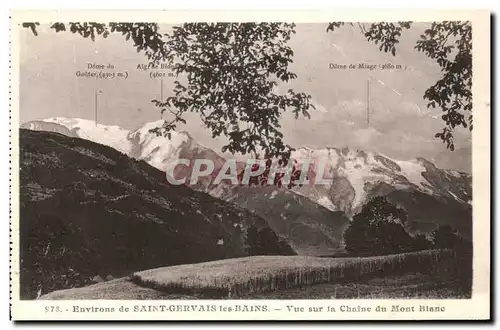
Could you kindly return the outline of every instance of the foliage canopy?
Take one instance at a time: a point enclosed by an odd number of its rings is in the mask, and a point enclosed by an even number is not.
[[[297,119],[300,115],[309,118],[309,110],[313,109],[310,95],[289,89],[284,93],[279,93],[276,88],[280,82],[286,83],[297,78],[296,74],[290,71],[289,65],[293,60],[293,51],[287,43],[295,32],[295,24],[266,22],[262,23],[187,23],[175,26],[171,34],[160,34],[157,23],[124,23],[70,22],[69,24],[55,23],[50,26],[57,32],[68,31],[95,40],[96,36],[108,37],[112,33],[120,34],[131,40],[138,52],[144,52],[150,61],[154,63],[165,61],[173,65],[174,72],[180,79],[175,81],[173,95],[164,100],[152,100],[162,113],[168,111],[174,117],[155,130],[159,134],[169,135],[178,123],[186,123],[183,114],[187,112],[198,112],[205,126],[211,130],[213,137],[224,136],[229,140],[222,150],[241,154],[263,152],[272,157],[288,158],[292,147],[284,144],[279,121],[284,111],[291,110]],[[424,32],[416,43],[415,49],[425,54],[439,65],[443,76],[422,95],[428,102],[428,108],[440,108],[443,113],[444,128],[434,136],[441,139],[451,151],[455,148],[453,132],[458,125],[472,129],[472,27],[469,21],[443,21],[433,23]],[[356,23],[367,40],[378,45],[380,50],[396,55],[397,45],[403,32],[411,27],[412,22],[379,22],[368,24]],[[326,31],[332,31],[346,24],[354,25],[354,23],[332,22],[327,25]],[[36,36],[38,23],[23,23],[23,27],[31,29]]]
[[[440,68],[442,74],[440,79],[426,90],[423,96],[428,102],[427,107],[433,109],[437,107],[444,113],[441,117],[444,122],[444,127],[441,132],[436,133],[435,137],[440,139],[446,144],[447,148],[453,151],[455,149],[453,131],[458,126],[473,128],[472,102],[472,27],[469,21],[443,21],[441,22],[434,22],[424,31],[414,48],[418,51],[422,52],[437,63]],[[381,22],[369,24],[368,29],[364,24],[358,23],[361,32],[369,42],[373,42],[379,46],[379,50],[396,55],[396,47],[403,32],[411,27],[412,22],[407,21],[397,23]],[[326,31],[332,31],[344,25],[344,22],[333,22],[328,24]]]

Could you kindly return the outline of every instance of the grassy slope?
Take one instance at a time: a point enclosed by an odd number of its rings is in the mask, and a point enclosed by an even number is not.
[[[139,270],[163,266],[244,256],[244,231],[251,224],[259,228],[267,226],[265,221],[246,210],[183,186],[171,186],[166,181],[164,173],[144,163],[133,160],[111,148],[85,140],[68,137],[54,133],[20,130],[20,200],[21,298],[34,298],[39,293],[89,284],[89,279],[95,275],[121,277]],[[223,238],[223,245],[217,244]]]
[[[396,276],[378,276],[368,279],[361,279],[357,281],[334,283],[327,283],[304,286],[277,291],[249,294],[236,297],[236,299],[416,299],[420,298],[433,299],[462,298],[470,298],[470,292],[463,292],[458,289],[456,283],[447,276],[435,276],[416,273]],[[41,297],[41,299],[52,300],[90,300],[95,299],[118,300],[151,300],[174,299],[202,299],[213,298],[203,293],[170,293],[139,285],[125,278],[115,280],[81,288],[56,291]]]
[[[416,272],[402,275],[392,276],[378,276],[351,282],[329,283],[293,288],[285,290],[248,295],[239,297],[242,299],[416,299],[420,298],[433,299],[462,298],[470,298],[470,292],[466,292],[462,291],[454,278],[449,273],[425,274]]]
[[[325,258],[294,256],[261,256],[223,260],[211,262],[154,269],[135,273],[129,280],[122,279],[99,284],[85,288],[54,292],[41,299],[147,299],[232,298],[255,299],[324,299],[332,298],[420,297],[465,297],[468,292],[461,292],[456,283],[456,269],[452,251],[422,251],[413,253],[378,257],[356,258]],[[119,293],[129,287],[127,294]]]

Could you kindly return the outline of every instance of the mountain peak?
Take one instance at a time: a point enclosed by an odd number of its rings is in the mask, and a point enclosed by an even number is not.
[[[180,131],[179,134],[182,134],[186,136],[190,141],[194,141],[194,139],[189,132],[184,130],[185,131]]]
[[[146,123],[131,133],[132,137],[137,134],[142,135],[147,135],[151,134],[161,138],[169,139],[166,134],[161,134],[159,135],[151,132],[151,130],[162,127],[166,121],[164,119]],[[169,132],[170,134],[170,139],[168,140],[180,139],[186,142],[190,141],[194,141],[191,135],[186,131],[177,131],[173,130]]]
[[[461,178],[458,174],[438,169],[432,162],[420,157],[413,160],[397,160],[377,152],[365,151],[360,149],[347,147],[314,149],[305,146],[294,151],[290,156],[300,164],[309,163],[311,173],[320,174],[319,167],[322,167],[322,178],[333,181],[330,187],[318,187],[326,192],[318,194],[317,187],[312,187],[303,193],[317,202],[328,199],[327,205],[338,203],[339,198],[328,195],[340,192],[345,195],[342,199],[348,200],[349,209],[359,206],[370,193],[371,189],[383,183],[395,188],[415,190],[432,195],[449,195],[448,190],[439,189],[440,183]],[[56,117],[23,125],[27,128],[38,130],[54,131],[71,136],[85,139],[110,146],[131,157],[145,161],[162,171],[166,171],[172,162],[180,158],[195,159],[204,158],[214,161],[216,168],[220,168],[226,160],[214,151],[201,145],[186,131],[171,131],[169,136],[154,134],[151,130],[162,126],[166,121],[160,120],[146,123],[136,130],[132,132],[117,126],[107,126],[85,119]],[[467,200],[468,188],[461,189],[453,189],[452,193],[462,200]],[[209,187],[211,182],[207,181],[203,186]],[[449,187],[455,186],[450,182]]]
[[[192,137],[186,132],[178,132],[174,131],[170,132],[170,137],[154,134],[151,130],[162,126],[166,120],[159,120],[146,123],[137,129],[133,131],[128,130],[118,126],[107,125],[101,124],[91,120],[78,118],[53,117],[45,119],[26,123],[21,126],[32,130],[51,131],[57,131],[62,134],[89,140],[98,143],[110,146],[131,157],[146,160],[154,166],[158,166],[164,162],[166,158],[172,157],[177,158],[181,148],[186,145],[190,146],[194,143]],[[53,126],[58,126],[58,130]]]

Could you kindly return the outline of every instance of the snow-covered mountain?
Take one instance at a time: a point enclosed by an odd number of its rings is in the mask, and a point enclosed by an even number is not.
[[[411,161],[403,161],[395,160],[380,154],[348,149],[329,148],[320,150],[299,149],[291,156],[298,162],[321,160],[325,168],[323,178],[331,179],[331,183],[326,185],[305,185],[301,187],[294,187],[291,191],[274,187],[239,187],[227,191],[219,197],[251,210],[266,219],[277,233],[296,242],[305,237],[316,237],[316,245],[309,244],[309,253],[316,249],[316,255],[321,251],[334,252],[334,246],[323,246],[325,240],[321,237],[328,237],[330,242],[340,242],[341,235],[346,226],[342,218],[354,216],[369,199],[378,196],[385,196],[389,201],[405,210],[408,215],[407,229],[413,233],[428,234],[441,225],[450,225],[466,238],[472,239],[472,182],[470,174],[436,168],[432,163],[422,158]],[[318,172],[312,167],[309,177],[313,177]],[[303,246],[293,245],[297,251],[303,251]]]
[[[318,174],[319,164],[324,168],[323,178],[331,179],[331,183],[326,185],[306,185],[294,188],[285,195],[285,189],[276,189],[271,193],[264,187],[260,188],[236,187],[223,184],[215,186],[211,184],[213,177],[207,177],[192,188],[206,192],[214,196],[251,209],[275,225],[274,229],[285,236],[290,227],[285,223],[296,221],[301,223],[302,228],[307,228],[332,238],[331,229],[323,230],[325,226],[311,225],[312,222],[322,223],[333,214],[320,212],[325,219],[313,220],[319,214],[315,207],[304,207],[302,196],[316,203],[306,205],[319,205],[327,211],[341,212],[352,217],[370,197],[385,195],[393,202],[406,209],[409,215],[409,225],[414,232],[427,233],[435,229],[438,224],[450,224],[466,236],[471,236],[472,202],[472,178],[470,174],[437,168],[434,164],[422,158],[403,161],[393,159],[382,154],[347,148],[333,148],[315,149],[301,148],[292,153],[292,157],[300,164],[306,161],[312,164],[309,171],[310,179]],[[202,158],[214,161],[217,172],[226,160],[214,151],[199,144],[186,132],[173,132],[169,138],[151,133],[150,129],[161,126],[162,121],[149,123],[134,131],[129,131],[116,126],[107,126],[83,119],[52,118],[44,120],[26,123],[22,127],[35,130],[56,131],[63,134],[86,139],[110,146],[134,158],[143,160],[164,172],[176,158],[198,159]],[[289,215],[278,216],[272,211],[286,208],[298,208],[292,212],[297,219],[291,221]],[[175,175],[181,174],[189,177],[191,169],[184,166],[177,166]],[[333,226],[339,228],[343,227],[340,222]],[[280,194],[281,198],[276,198],[276,194]]]
[[[149,131],[163,125],[163,120],[147,123],[139,128],[132,131],[116,126],[101,125],[90,120],[75,118],[52,117],[47,119],[28,122],[22,125],[21,128],[35,130],[57,132],[72,137],[78,137],[111,147],[133,158],[145,161],[149,164],[163,171],[167,170],[174,160],[181,158],[192,159],[209,158],[219,167],[226,161],[212,150],[202,146],[191,137],[188,132],[171,132],[170,137],[160,136]],[[184,166],[177,166],[174,173],[174,177],[178,178],[191,175],[191,168]],[[211,178],[201,180],[196,188],[204,191]]]
[[[123,153],[138,159],[144,159],[149,157],[156,164],[152,165],[160,168],[163,158],[173,159],[179,157],[179,152],[183,144],[191,140],[188,134],[184,132],[178,133],[173,131],[170,139],[166,139],[149,132],[150,129],[161,126],[163,121],[159,121],[148,123],[133,132],[118,126],[103,125],[90,120],[75,118],[52,117],[47,119],[25,123],[20,127],[28,129],[59,132],[59,133],[89,140],[101,144],[107,145]],[[158,154],[161,157],[153,157]]]
[[[260,187],[255,188],[237,187],[222,184],[217,186],[210,185],[211,177],[191,188],[207,192],[216,197],[223,199],[260,215],[277,234],[287,240],[291,247],[301,254],[310,255],[332,254],[342,248],[341,239],[342,233],[348,223],[348,219],[343,212],[333,212],[304,197],[284,189],[276,189],[269,187],[264,194]],[[145,161],[151,165],[163,171],[177,158],[196,159],[204,158],[213,160],[217,169],[224,165],[225,159],[212,150],[202,146],[191,138],[189,134],[185,132],[179,133],[173,132],[169,138],[151,133],[150,130],[161,125],[161,121],[147,124],[134,131],[129,131],[116,127],[109,127],[90,121],[81,119],[52,118],[45,120],[26,123],[21,127],[26,129],[57,132],[68,136],[81,138],[112,147],[133,158]],[[185,167],[178,167],[182,173],[176,172],[188,176],[190,169]],[[259,198],[264,198],[269,201],[262,204]],[[295,204],[304,206],[298,209]]]
[[[378,189],[387,190],[401,190],[416,191],[433,196],[454,199],[461,203],[470,203],[472,198],[471,175],[451,170],[443,170],[436,167],[430,162],[422,158],[406,161],[395,160],[379,153],[368,152],[346,148],[328,148],[316,150],[305,148],[301,148],[292,153],[292,157],[300,163],[307,161],[312,163],[311,170],[317,174],[318,166],[322,166],[324,170],[323,178],[331,180],[331,185],[307,185],[294,189],[297,193],[301,194],[332,210],[341,210],[349,214],[357,211],[364,201]]]
[[[363,204],[371,198],[382,195],[387,197],[391,202],[405,209],[408,214],[409,221],[407,227],[411,232],[427,234],[443,224],[451,225],[465,237],[471,239],[472,235],[472,178],[470,174],[456,171],[439,169],[431,162],[423,158],[404,161],[396,160],[381,154],[346,148],[328,148],[317,150],[302,148],[295,151],[291,156],[300,163],[306,161],[324,164],[324,178],[331,179],[331,184],[325,185],[309,185],[293,188],[296,193],[305,196],[331,210],[344,212],[350,217],[359,212]]]

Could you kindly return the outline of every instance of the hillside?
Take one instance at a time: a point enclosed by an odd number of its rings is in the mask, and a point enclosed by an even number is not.
[[[342,249],[341,236],[348,223],[348,218],[341,212],[333,212],[313,202],[307,198],[282,189],[270,189],[268,193],[257,188],[234,187],[226,184],[215,186],[210,184],[211,177],[190,188],[209,193],[216,198],[225,200],[251,211],[263,218],[277,234],[286,239],[289,243],[299,254],[312,255],[331,255]],[[192,139],[187,132],[173,132],[170,138],[165,137],[150,133],[151,129],[160,126],[161,122],[148,123],[136,130],[129,132],[114,126],[110,127],[81,119],[52,118],[44,121],[26,123],[22,126],[36,131],[54,130],[57,126],[60,133],[71,132],[71,136],[77,136],[116,148],[137,160],[141,160],[163,171],[167,169],[171,161],[179,158],[194,159],[208,158],[212,160],[219,169],[226,160],[212,150],[204,147]],[[189,177],[192,169],[178,166],[175,174]],[[117,134],[111,138],[109,134]]]
[[[142,161],[134,160],[112,148],[79,138],[71,138],[60,134],[20,129],[20,208],[21,298],[31,298],[54,290],[90,284],[91,277],[99,275],[103,278],[107,276],[122,277],[134,271],[163,266],[245,256],[245,232],[250,225],[259,228],[269,227],[264,220],[244,209],[183,186],[173,186],[167,183],[164,173]]]
[[[89,120],[74,118],[55,117],[23,124],[21,128],[40,131],[54,131],[72,137],[78,137],[111,147],[137,160],[143,160],[152,166],[164,172],[168,169],[172,161],[180,158],[195,159],[205,158],[212,159],[219,168],[226,160],[210,149],[204,147],[191,138],[188,132],[171,132],[170,138],[151,133],[150,130],[161,126],[162,120],[145,124],[136,130],[130,131],[117,126],[102,125]],[[190,177],[191,169],[179,166],[175,170],[175,177],[186,175]],[[199,190],[206,190],[209,180],[200,180],[201,182],[195,187]]]
[[[207,177],[192,188],[202,191],[249,209],[263,217],[285,236],[295,236],[284,232],[283,219],[308,230],[312,237],[319,237],[306,244],[315,247],[311,251],[317,251],[324,237],[331,237],[335,243],[341,234],[336,229],[343,229],[343,211],[350,219],[372,197],[386,195],[390,201],[407,210],[409,214],[409,230],[414,233],[428,234],[442,224],[447,224],[459,231],[461,235],[468,239],[472,238],[472,176],[467,173],[437,168],[432,162],[422,158],[411,160],[396,160],[379,153],[353,149],[332,147],[321,149],[298,148],[291,156],[300,164],[307,161],[314,165],[310,168],[310,178],[320,174],[319,165],[324,169],[323,177],[331,180],[331,184],[323,185],[307,185],[293,188],[293,195],[284,194],[285,190],[277,189],[271,192],[268,187],[259,188],[237,187],[223,184],[216,186],[210,184],[212,177]],[[217,171],[226,160],[214,151],[201,145],[192,139],[187,132],[173,132],[170,138],[150,133],[150,129],[161,125],[161,121],[150,123],[131,132],[113,126],[97,125],[91,121],[81,119],[51,118],[46,120],[27,123],[22,126],[32,129],[43,130],[54,130],[54,125],[59,125],[61,132],[65,130],[84,138],[115,147],[126,152],[129,156],[142,160],[163,171],[167,169],[171,161],[180,158],[196,159],[205,158],[213,160]],[[189,176],[191,169],[179,165],[177,174]],[[339,249],[339,244],[326,244],[323,250]],[[334,229],[334,233],[330,232],[323,224]],[[291,205],[293,210],[281,214]],[[109,137],[110,132],[115,132],[116,137]],[[304,197],[315,203],[310,203],[300,197]],[[300,248],[301,242],[297,246],[300,251],[307,251]],[[324,212],[325,208],[335,213]],[[277,198],[270,199],[271,194]],[[323,207],[318,209],[317,203]]]

